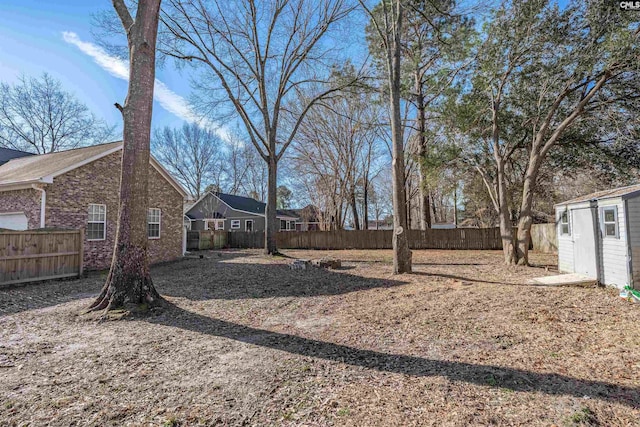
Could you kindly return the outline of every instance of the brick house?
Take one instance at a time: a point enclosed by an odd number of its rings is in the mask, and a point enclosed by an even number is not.
[[[85,229],[84,261],[85,269],[104,269],[110,267],[116,231],[119,195],[122,142],[110,143],[47,154],[15,158],[0,166],[0,227],[18,230],[45,228]],[[183,202],[187,193],[155,159],[151,158],[149,176],[149,206],[148,225],[150,262],[154,263],[176,259],[183,255]]]

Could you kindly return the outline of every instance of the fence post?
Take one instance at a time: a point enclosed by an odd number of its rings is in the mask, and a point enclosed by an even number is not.
[[[85,234],[84,227],[81,227],[79,231],[80,244],[79,247],[79,277],[83,277],[84,267],[84,240]]]

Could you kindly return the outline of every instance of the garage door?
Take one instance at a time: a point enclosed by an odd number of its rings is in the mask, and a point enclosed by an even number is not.
[[[26,230],[28,227],[28,221],[26,215],[21,212],[19,213],[0,213],[0,228],[15,230]]]

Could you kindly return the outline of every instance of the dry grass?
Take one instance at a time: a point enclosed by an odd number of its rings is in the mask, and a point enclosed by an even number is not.
[[[291,271],[286,265],[291,259],[262,257],[257,251],[207,252],[205,259],[191,259],[153,269],[157,287],[171,305],[144,317],[131,316],[121,321],[100,321],[78,314],[98,290],[105,277],[98,275],[83,280],[50,283],[0,291],[0,425],[378,425],[382,426],[445,425],[638,425],[640,418],[640,307],[621,300],[613,290],[525,286],[526,279],[553,272],[554,257],[537,255],[533,261],[551,269],[502,266],[499,252],[414,251],[415,275],[390,276],[391,251],[341,251],[332,253],[346,261],[341,271]],[[286,251],[290,257],[317,258],[328,252]]]

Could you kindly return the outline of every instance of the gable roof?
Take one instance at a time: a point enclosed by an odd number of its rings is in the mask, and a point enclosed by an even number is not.
[[[266,204],[252,198],[224,193],[211,191],[206,193],[185,211],[186,214],[193,219],[198,219],[191,212],[191,210],[209,195],[214,196],[220,200],[229,207],[234,210],[260,216],[265,216]],[[284,217],[294,219],[299,218],[296,214],[290,211],[277,209],[276,213],[278,217]]]
[[[258,201],[252,198],[216,192],[211,193],[217,197],[233,209],[246,212],[260,215],[264,215],[266,207],[265,203]]]
[[[35,154],[31,153],[7,148],[0,147],[0,165],[6,163],[10,160],[17,158],[28,156],[32,156]]]
[[[635,184],[635,185],[600,191],[592,193],[582,196],[560,203],[556,204],[556,206],[586,202],[593,200],[601,199],[618,198],[616,197],[628,198],[640,194],[640,184]]]
[[[122,141],[108,143],[45,154],[15,158],[0,166],[0,188],[41,183],[52,183],[55,177],[99,159],[115,152],[122,150]],[[187,193],[177,181],[151,156],[150,163],[184,198]]]
[[[298,219],[304,222],[320,222],[320,218],[323,214],[318,207],[312,204],[308,204],[308,205],[302,208],[294,209],[289,210],[289,212],[293,213]]]
[[[286,217],[294,219],[298,219],[301,217],[294,211],[296,210],[278,209],[277,211],[277,215],[281,217]]]
[[[266,208],[266,204],[264,203],[249,197],[240,196],[216,192],[212,193],[233,209],[236,210],[255,214],[263,216],[265,215]],[[276,212],[277,216],[282,217],[297,218],[298,216],[290,211],[282,209],[277,209]]]

